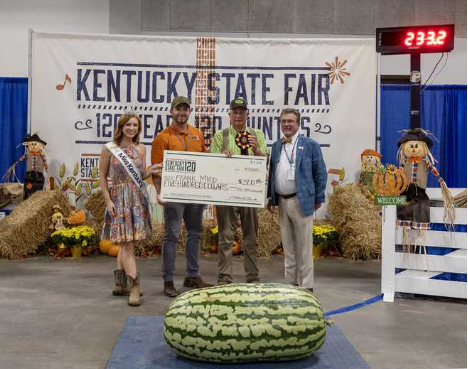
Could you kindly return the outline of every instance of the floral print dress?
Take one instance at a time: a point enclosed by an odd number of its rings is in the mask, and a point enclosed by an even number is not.
[[[122,165],[113,154],[111,154],[109,171],[112,184],[110,190],[110,197],[115,206],[116,216],[112,216],[106,209],[104,224],[101,239],[109,239],[116,243],[130,242],[144,239],[151,236],[152,231],[148,200],[136,184],[132,180]],[[120,147],[133,162],[135,167],[142,173],[145,163],[144,164],[136,147]]]

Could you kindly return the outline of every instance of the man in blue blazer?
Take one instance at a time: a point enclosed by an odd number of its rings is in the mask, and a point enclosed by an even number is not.
[[[284,109],[281,113],[280,120],[281,130],[284,137],[273,144],[269,171],[268,192],[268,210],[273,213],[273,207],[279,205],[280,224],[285,266],[285,279],[287,283],[298,285],[313,291],[314,276],[312,250],[313,244],[312,234],[313,220],[313,212],[318,209],[325,200],[325,190],[327,178],[327,172],[320,146],[315,140],[299,134],[300,120],[300,112],[295,109]]]

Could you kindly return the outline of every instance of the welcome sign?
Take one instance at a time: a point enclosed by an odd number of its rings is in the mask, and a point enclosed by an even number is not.
[[[242,97],[249,103],[248,125],[263,131],[269,146],[281,137],[279,116],[282,109],[288,107],[299,109],[301,113],[300,132],[321,144],[327,168],[345,168],[349,178],[360,170],[360,154],[363,149],[375,147],[375,87],[376,63],[374,39],[251,39],[156,37],[32,33],[31,132],[39,132],[47,144],[51,173],[57,172],[63,162],[70,168],[78,161],[82,178],[88,178],[93,167],[98,165],[98,158],[103,144],[110,141],[119,118],[127,110],[132,109],[140,115],[143,123],[141,139],[144,144],[150,145],[154,137],[171,123],[170,102],[175,96],[186,95],[192,102],[193,111],[189,122],[204,131],[206,146],[216,131],[229,126],[228,105],[233,98]]]

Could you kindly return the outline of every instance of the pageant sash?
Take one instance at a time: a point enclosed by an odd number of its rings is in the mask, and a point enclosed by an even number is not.
[[[130,176],[132,180],[142,192],[146,200],[148,201],[147,189],[144,181],[139,170],[135,166],[133,162],[129,156],[117,145],[113,142],[110,142],[105,145],[121,164],[124,168],[129,176]]]

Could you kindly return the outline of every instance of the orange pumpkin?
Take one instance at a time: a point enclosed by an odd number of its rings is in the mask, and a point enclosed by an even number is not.
[[[75,212],[72,212],[68,219],[68,223],[71,224],[81,224],[85,222],[86,216],[83,210],[79,210]]]
[[[236,241],[234,241],[233,244],[233,255],[240,255],[242,251],[241,244],[240,244]]]
[[[113,245],[109,248],[108,253],[108,255],[111,256],[115,257],[119,255],[118,254],[120,250],[120,246],[118,245]]]
[[[101,253],[106,254],[108,254],[108,252],[111,246],[113,246],[113,242],[111,240],[103,239],[100,242],[100,249]]]

